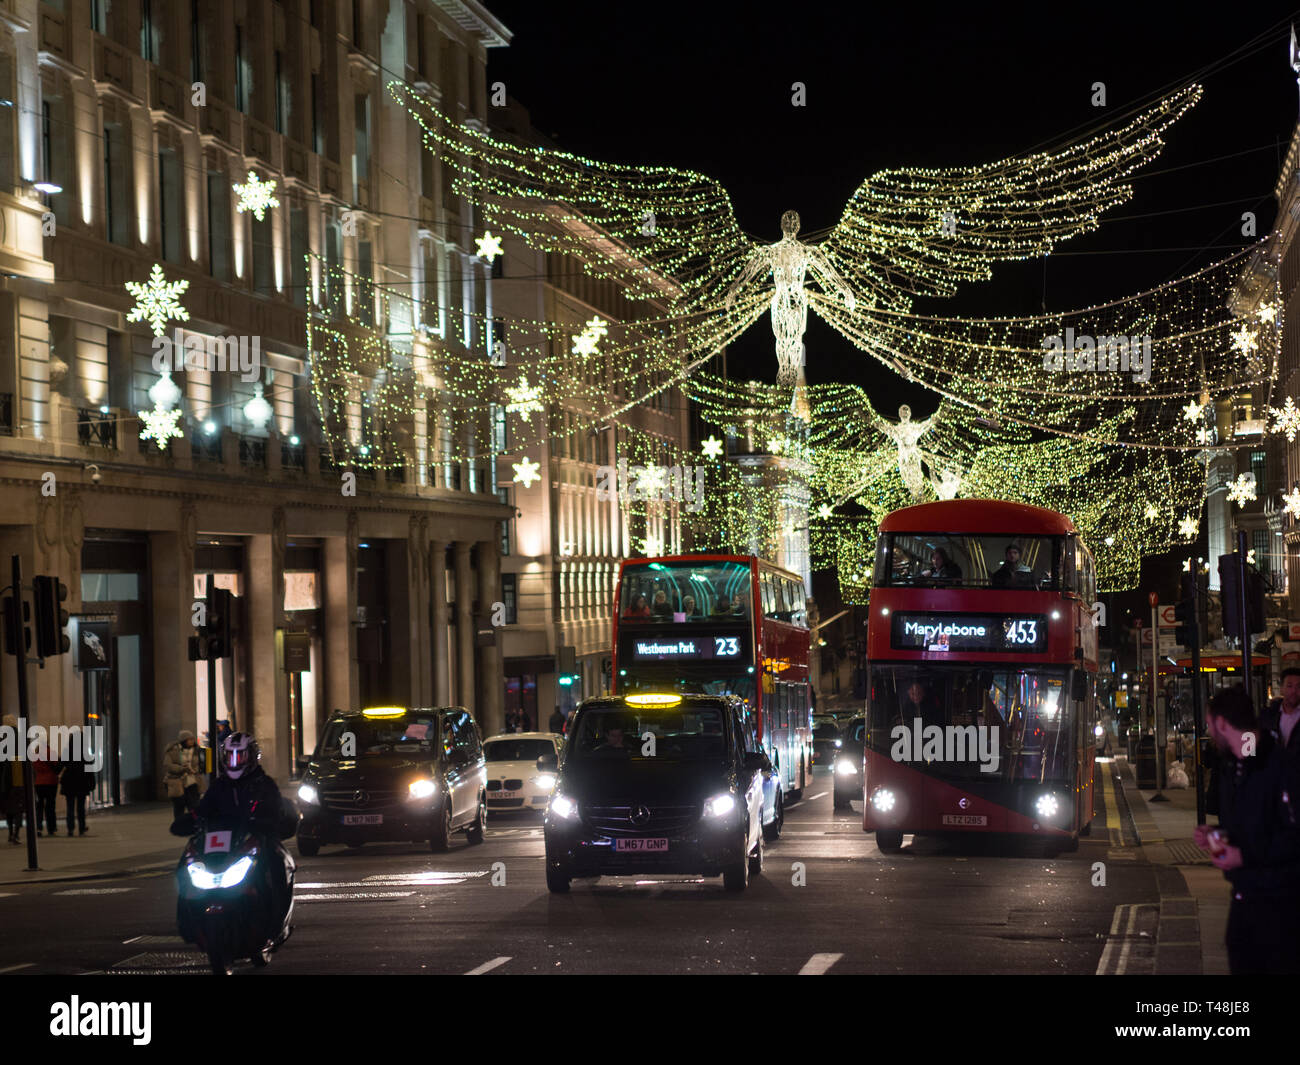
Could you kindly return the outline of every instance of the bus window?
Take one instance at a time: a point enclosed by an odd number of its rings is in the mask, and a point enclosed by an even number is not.
[[[774,607],[773,575],[764,571],[760,577],[763,615],[767,617],[773,617]]]
[[[1064,537],[1006,534],[933,534],[909,532],[886,534],[888,564],[880,567],[881,585],[886,586],[944,587],[992,587],[1000,589],[1058,590],[1061,584],[1059,565],[1064,544]]]

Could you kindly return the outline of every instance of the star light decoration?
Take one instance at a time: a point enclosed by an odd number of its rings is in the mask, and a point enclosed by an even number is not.
[[[501,238],[493,235],[489,230],[485,230],[483,237],[475,239],[476,249],[478,257],[486,259],[490,264],[494,262],[495,258],[503,253]]]
[[[1199,520],[1189,515],[1181,519],[1178,524],[1178,530],[1180,535],[1188,540],[1193,539],[1197,534],[1199,527]]]
[[[1300,485],[1288,492],[1282,493],[1282,497],[1285,511],[1292,519],[1300,521]]]
[[[250,169],[245,183],[231,186],[239,197],[236,207],[237,213],[251,212],[258,221],[262,221],[266,210],[270,208],[278,207],[281,203],[272,195],[277,184],[274,180],[262,182],[254,171]]]
[[[1235,482],[1230,486],[1227,496],[1229,501],[1234,502],[1243,507],[1249,502],[1257,499],[1255,479],[1252,475],[1243,473],[1239,475]]]
[[[711,460],[716,460],[721,456],[724,448],[723,442],[712,435],[711,435],[702,442],[701,449],[705,457]]]
[[[167,283],[161,265],[154,263],[147,283],[125,281],[125,288],[137,301],[126,317],[129,322],[148,321],[155,337],[164,337],[168,321],[189,321],[189,315],[177,298],[187,290],[190,284],[187,279]]]
[[[1285,434],[1288,442],[1294,441],[1297,431],[1300,431],[1300,407],[1296,406],[1292,398],[1288,395],[1282,408],[1268,407],[1269,411],[1276,420],[1271,429],[1274,433],[1280,432]]]
[[[527,376],[523,375],[520,380],[520,384],[504,389],[509,400],[506,406],[506,411],[520,414],[526,422],[531,423],[531,414],[535,412],[543,412],[545,408],[540,399],[542,389],[540,385],[534,386],[530,385]]]
[[[522,484],[525,488],[529,488],[535,482],[540,480],[540,463],[526,458],[521,462],[512,464],[514,471],[513,481]]]

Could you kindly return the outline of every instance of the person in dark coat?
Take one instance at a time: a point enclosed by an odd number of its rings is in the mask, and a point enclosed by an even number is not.
[[[1300,720],[1300,668],[1288,667],[1282,671],[1281,678],[1282,688],[1281,697],[1271,701],[1261,716],[1261,724],[1285,750],[1288,757],[1293,760],[1300,759],[1300,728],[1296,727]]]
[[[1250,699],[1242,685],[1217,692],[1207,710],[1207,732],[1222,754],[1219,826],[1197,825],[1195,843],[1212,856],[1213,864],[1224,872],[1232,888],[1226,940],[1232,974],[1300,974],[1300,829],[1300,767],[1255,719]]]
[[[65,763],[61,776],[61,790],[66,802],[66,823],[68,836],[73,836],[74,816],[81,836],[87,833],[86,818],[86,800],[94,786],[94,775],[88,771],[84,762],[77,760]]]
[[[53,837],[57,832],[57,796],[60,766],[46,758],[30,763],[33,771],[36,802],[36,823],[38,836],[42,834],[42,827]]]
[[[556,707],[549,719],[548,726],[549,731],[553,733],[563,733],[565,726],[565,717],[558,707]]]

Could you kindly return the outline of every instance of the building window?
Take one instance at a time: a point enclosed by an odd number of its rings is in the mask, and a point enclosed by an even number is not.
[[[312,150],[319,155],[325,155],[324,127],[320,119],[321,107],[319,77],[318,73],[312,73],[311,78],[312,135]]]
[[[501,454],[508,451],[508,441],[506,411],[504,405],[493,403],[490,408],[492,427],[492,449],[494,453]]]
[[[202,61],[203,47],[203,32],[199,9],[199,0],[191,0],[191,81],[195,83],[203,81],[203,65]]]
[[[371,241],[358,241],[358,273],[356,317],[362,326],[368,327],[373,326],[375,301],[373,282],[373,257]]]
[[[291,204],[289,214],[290,242],[290,275],[291,299],[295,306],[306,308],[307,303],[308,271],[306,257],[308,249],[306,211],[302,208]]]
[[[106,214],[106,233],[108,241],[121,245],[129,245],[131,216],[129,149],[123,126],[106,123],[104,129],[104,171]]]
[[[342,314],[342,292],[338,290],[340,282],[337,272],[341,264],[342,236],[342,226],[333,209],[329,209],[325,224],[325,276],[322,296],[331,314],[337,315]]]
[[[91,29],[96,33],[107,34],[106,19],[107,8],[110,0],[90,0]]]
[[[219,281],[231,281],[232,250],[231,245],[230,194],[226,176],[223,172],[209,170],[207,176],[209,268],[212,276]]]
[[[1267,489],[1267,483],[1265,477],[1267,467],[1266,452],[1262,450],[1251,451],[1250,459],[1251,471],[1255,478],[1257,495],[1263,495]]]
[[[153,5],[152,0],[140,0],[140,54],[146,61],[157,62],[160,56],[161,48],[161,28],[155,22],[153,15]]]
[[[9,189],[16,183],[14,179],[15,125],[16,108],[14,74],[14,56],[0,52],[0,99],[4,100],[0,108],[0,186]],[[49,109],[46,103],[43,115],[43,127],[44,175],[46,180],[52,180],[48,150],[49,138]]]
[[[290,115],[290,102],[289,98],[290,86],[289,81],[283,67],[282,53],[277,49],[274,54],[276,94],[275,98],[276,112],[276,132],[283,134],[288,134],[288,123]]]
[[[164,148],[159,151],[159,206],[161,255],[166,262],[182,262],[182,239],[184,207],[184,190],[176,151],[170,148]]]
[[[369,97],[364,94],[359,94],[354,97],[355,113],[355,123],[353,165],[354,201],[362,202],[361,191],[363,184],[368,185],[370,158],[370,136]]]
[[[60,204],[65,203],[73,182],[69,112],[67,99],[63,97],[47,96],[42,103],[42,151],[43,173],[46,180],[63,188],[66,192],[50,195],[49,202],[56,215],[60,214]],[[0,122],[12,120],[13,110],[6,108]],[[12,162],[3,172],[12,185]]]
[[[1254,552],[1255,564],[1261,573],[1266,573],[1270,571],[1270,534],[1267,528],[1251,530],[1251,545]]]
[[[274,292],[273,261],[273,228],[272,215],[268,214],[260,221],[255,218],[251,219],[253,281],[254,291],[260,295],[271,296]]]
[[[235,24],[235,46],[234,50],[235,68],[235,101],[236,109],[247,114],[247,105],[246,90],[248,78],[243,42],[243,31],[241,25]]]
[[[512,519],[505,519],[500,522],[500,552],[503,557],[511,554],[511,539]],[[501,503],[507,506],[511,506],[511,489],[507,487],[496,489],[496,494]]]

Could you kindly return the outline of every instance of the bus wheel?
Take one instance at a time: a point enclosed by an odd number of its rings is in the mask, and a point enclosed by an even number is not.
[[[1079,835],[1087,837],[1091,836],[1092,823],[1091,821],[1079,830]]]
[[[897,853],[901,850],[903,841],[903,832],[895,830],[876,830],[876,841],[878,849],[883,853],[890,854]]]

